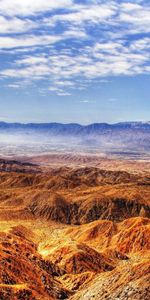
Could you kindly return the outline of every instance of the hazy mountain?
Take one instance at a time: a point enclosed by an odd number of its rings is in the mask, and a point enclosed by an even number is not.
[[[50,134],[70,134],[74,135],[79,134],[95,134],[103,132],[107,132],[119,130],[134,130],[132,131],[139,130],[150,130],[150,122],[124,122],[112,124],[102,123],[95,123],[87,125],[82,125],[75,123],[61,124],[63,123],[29,123],[25,124],[21,123],[12,123],[0,122],[0,131],[2,130],[15,131],[13,130],[20,131],[20,130],[27,131],[32,131],[32,130],[37,132],[44,131],[49,133]]]
[[[67,124],[55,123],[30,123],[26,124],[16,123],[10,123],[0,122],[0,145],[8,144],[10,149],[10,144],[17,145],[26,144],[27,147],[31,146],[33,152],[33,143],[36,144],[36,149],[38,152],[38,147],[40,148],[39,152],[45,152],[58,149],[59,151],[69,149],[70,151],[75,150],[79,150],[96,149],[99,151],[132,151],[149,152],[150,148],[150,122],[125,122],[113,124],[101,123],[95,123],[88,125],[82,125],[74,123]]]

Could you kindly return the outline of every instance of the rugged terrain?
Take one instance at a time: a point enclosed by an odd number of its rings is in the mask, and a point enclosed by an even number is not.
[[[103,166],[90,164],[83,165],[75,161],[70,164],[61,164],[56,168],[55,164],[45,163],[48,157],[43,160],[40,156],[40,166],[37,158],[31,158],[32,162],[27,162],[25,157],[22,161],[13,160],[9,161],[2,159],[0,163],[0,299],[7,299],[14,300],[18,299],[41,300],[57,299],[84,300],[94,299],[99,300],[150,299],[150,177],[150,173],[146,163],[134,161],[133,165],[130,161],[118,162],[114,161],[111,169],[112,160],[103,161]],[[139,164],[142,166],[142,170],[138,172]],[[119,166],[116,170],[115,165]]]

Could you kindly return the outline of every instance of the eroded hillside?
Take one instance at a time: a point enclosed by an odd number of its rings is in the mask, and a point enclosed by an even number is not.
[[[43,169],[31,164],[22,164],[15,161],[7,166],[6,160],[0,175],[0,295],[0,299],[7,299],[14,300],[18,299],[41,300],[57,299],[88,300],[93,299],[122,300],[126,299],[133,300],[148,300],[150,296],[149,284],[150,280],[150,198],[150,181],[149,174],[130,173],[125,171],[110,171],[94,167],[67,167]]]

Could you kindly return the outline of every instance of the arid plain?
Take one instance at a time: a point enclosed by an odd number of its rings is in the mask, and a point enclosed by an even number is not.
[[[150,178],[150,165],[148,161],[106,158],[85,155],[55,154],[42,156],[18,158],[14,160],[1,159],[0,164],[0,276],[0,299],[44,300],[55,299],[86,300],[94,299],[123,300],[150,299]]]

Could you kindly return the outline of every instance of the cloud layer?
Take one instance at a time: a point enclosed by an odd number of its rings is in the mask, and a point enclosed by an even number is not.
[[[109,76],[130,76],[150,73],[150,4],[146,1],[113,1],[109,0],[101,1],[88,1],[59,0],[55,1],[39,0],[0,0],[0,51],[3,58],[3,63],[0,69],[0,75],[5,84],[7,83],[9,88],[22,88],[24,84],[35,84],[39,87],[39,79],[43,85],[42,93],[56,93],[60,96],[68,96],[72,93],[74,88],[84,89],[88,85],[94,80],[105,80]]]

